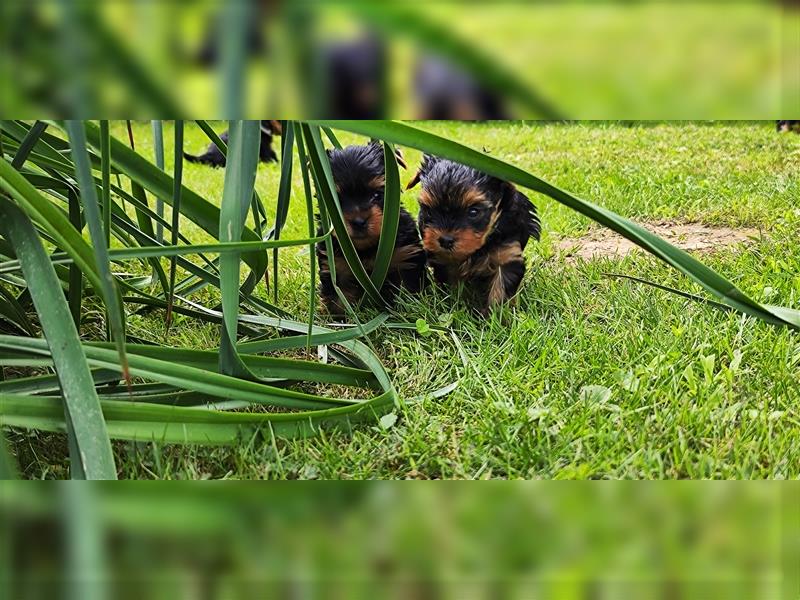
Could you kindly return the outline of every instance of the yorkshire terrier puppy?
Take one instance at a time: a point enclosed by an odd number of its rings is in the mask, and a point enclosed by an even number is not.
[[[540,224],[534,205],[510,183],[482,173],[470,167],[426,154],[419,171],[407,186],[408,190],[421,181],[422,186],[419,198],[420,210],[418,220],[423,245],[435,279],[439,284],[452,285],[462,282],[467,283],[482,296],[484,312],[510,299],[516,294],[525,272],[523,252],[530,237],[539,240]]]
[[[385,174],[384,151],[381,142],[374,141],[364,145],[356,145],[327,151],[334,181],[348,234],[367,272],[373,268],[383,223]],[[391,265],[384,284],[380,292],[390,303],[401,286],[414,293],[419,292],[426,282],[425,254],[413,219],[407,211],[401,207],[398,230]],[[331,257],[327,254],[325,242],[317,243],[316,251],[320,274],[319,292],[323,304],[331,315],[343,315],[345,310],[333,286],[330,270]],[[363,291],[346,262],[335,234],[332,240],[337,285],[351,304],[357,302],[361,298]],[[402,156],[398,154],[398,162],[404,166]]]
[[[260,126],[260,138],[259,157],[261,162],[278,162],[278,158],[272,147],[273,136],[282,134],[280,121],[270,120],[262,120]],[[212,142],[208,146],[205,152],[201,155],[194,155],[184,152],[184,158],[189,162],[203,164],[214,167],[225,167],[226,163],[226,157],[216,145]],[[228,132],[226,131],[220,135],[220,139],[227,144],[228,142]]]

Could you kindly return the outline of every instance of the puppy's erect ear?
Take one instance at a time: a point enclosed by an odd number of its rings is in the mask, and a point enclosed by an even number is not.
[[[404,169],[408,168],[402,152],[399,147],[395,147],[395,157],[399,166],[400,166]]]
[[[428,173],[433,165],[438,159],[432,155],[426,153],[423,155],[423,159],[421,165],[416,173],[406,186],[406,190],[410,190],[418,184],[421,178]]]
[[[407,169],[407,164],[404,158],[402,151],[397,147],[395,147],[395,157],[397,161],[398,165],[404,169]],[[383,150],[383,141],[379,139],[375,138],[371,138],[369,144],[369,145],[381,150],[381,153]]]
[[[501,210],[507,208],[512,204],[515,197],[517,193],[517,190],[515,186],[509,182],[503,181],[502,180],[501,185],[502,194],[499,206]]]
[[[416,186],[419,182],[421,177],[422,171],[421,167],[415,174],[412,179],[407,183],[405,190],[409,190]]]

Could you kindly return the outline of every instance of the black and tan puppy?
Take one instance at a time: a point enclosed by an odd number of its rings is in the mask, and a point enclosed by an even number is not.
[[[381,142],[372,142],[366,145],[356,145],[328,151],[332,173],[348,233],[366,269],[369,273],[374,264],[383,223],[383,212],[385,177],[384,151]],[[413,218],[401,206],[398,229],[392,263],[380,293],[391,302],[400,286],[417,293],[424,285],[426,280],[425,256]],[[331,278],[329,257],[324,243],[318,243],[316,250],[320,273],[320,294],[323,304],[331,314],[340,315],[344,313],[344,309],[336,293]],[[337,284],[351,305],[359,300],[363,292],[344,258],[338,241],[334,235],[332,242]]]
[[[788,132],[792,131],[796,133],[800,134],[800,120],[778,120],[776,126],[776,130],[779,132]]]
[[[260,138],[259,157],[261,162],[277,162],[278,158],[272,147],[272,143],[274,135],[281,135],[281,125],[280,121],[270,120],[262,120],[260,127]],[[225,167],[226,163],[226,157],[216,145],[212,142],[208,146],[205,152],[201,155],[194,155],[184,152],[184,158],[189,162],[203,164],[214,167]],[[226,131],[220,135],[220,139],[227,144],[228,142],[228,132]]]
[[[518,290],[525,271],[523,252],[530,237],[539,240],[540,225],[534,205],[511,184],[463,165],[426,154],[419,171],[408,185],[409,189],[421,181],[422,187],[419,198],[420,209],[418,221],[424,247],[436,281],[449,286],[463,281],[480,293],[483,299],[483,309],[487,310],[513,297]]]

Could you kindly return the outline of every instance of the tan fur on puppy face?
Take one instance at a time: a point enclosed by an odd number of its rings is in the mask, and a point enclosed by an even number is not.
[[[463,194],[459,198],[461,206],[465,209],[477,204],[484,204],[488,203],[488,200],[482,191],[477,188],[470,188]]]
[[[382,229],[383,211],[378,205],[373,205],[365,210],[356,210],[345,212],[343,215],[348,234],[356,248],[361,250],[378,245]],[[363,218],[367,223],[365,235],[357,236],[349,222],[355,218]]]
[[[418,200],[419,204],[424,206],[431,207],[435,205],[435,199],[431,196],[429,192],[423,188],[420,193]]]
[[[460,208],[465,209],[477,204],[489,204],[489,201],[483,192],[477,188],[470,188],[458,197],[457,202]],[[428,207],[433,207],[446,201],[435,197],[427,190],[423,188],[420,193],[419,198],[419,203]]]
[[[426,227],[423,231],[422,243],[426,251],[435,256],[440,260],[447,262],[459,262],[464,260],[479,249],[483,244],[483,237],[482,233],[471,230],[443,230],[431,227]],[[449,250],[443,249],[439,242],[439,238],[444,235],[448,235],[454,238],[455,242],[453,249]]]
[[[493,214],[488,227],[483,231],[477,231],[473,229],[452,229],[444,230],[432,227],[424,227],[422,234],[423,247],[430,253],[449,262],[463,261],[483,247],[492,231],[499,216],[499,210]],[[443,235],[448,235],[454,238],[455,242],[453,249],[448,251],[442,248],[439,243],[439,238]],[[482,203],[483,199],[477,201]]]

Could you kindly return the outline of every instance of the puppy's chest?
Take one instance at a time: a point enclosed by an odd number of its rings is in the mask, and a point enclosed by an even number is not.
[[[459,282],[480,281],[494,278],[503,267],[510,262],[523,260],[520,244],[515,241],[473,255],[463,261],[455,262],[437,259],[436,257],[431,258],[431,263],[446,275],[447,282],[454,284]]]
[[[420,245],[409,244],[404,246],[399,246],[394,249],[390,265],[390,271],[402,271],[415,268],[416,260],[423,251]],[[337,278],[344,281],[356,279],[345,257],[338,252],[335,253],[334,260]],[[365,254],[360,252],[359,256],[364,267],[367,273],[372,273],[375,266],[376,258],[376,252]]]

